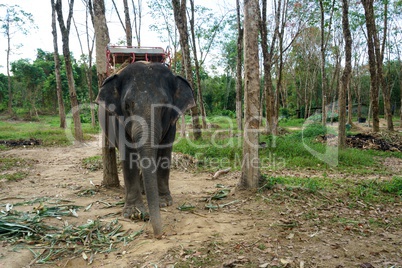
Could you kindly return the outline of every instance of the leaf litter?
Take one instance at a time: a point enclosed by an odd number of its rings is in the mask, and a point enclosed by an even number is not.
[[[69,254],[80,255],[90,264],[93,260],[93,255],[99,253],[108,253],[116,249],[116,244],[121,243],[125,245],[133,240],[143,232],[143,228],[137,231],[130,230],[123,230],[122,225],[117,218],[110,220],[104,220],[99,218],[94,220],[90,219],[84,224],[80,225],[69,224],[68,220],[64,220],[62,226],[58,227],[45,223],[45,218],[54,218],[60,221],[65,217],[79,217],[77,211],[83,207],[70,204],[59,204],[52,206],[50,202],[45,203],[49,198],[41,198],[17,203],[13,205],[9,203],[1,206],[6,208],[0,211],[0,240],[6,241],[12,244],[19,245],[24,244],[33,253],[35,257],[31,264],[37,263],[40,264],[52,262],[64,254]],[[33,206],[31,211],[22,211],[14,209],[15,206],[28,205],[32,205],[39,202],[39,205]],[[56,203],[63,202],[68,203],[71,201],[58,199]],[[108,216],[117,216],[114,212]],[[88,205],[85,209],[90,209]]]

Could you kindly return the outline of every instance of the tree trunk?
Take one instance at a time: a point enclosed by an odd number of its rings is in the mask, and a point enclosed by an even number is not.
[[[400,126],[402,129],[402,62],[400,58],[399,59],[400,73],[399,77],[400,81],[399,86],[400,84],[400,106],[401,104],[400,111]]]
[[[327,84],[327,76],[325,67],[326,63],[326,51],[328,39],[328,35],[327,36],[326,38],[325,33],[325,16],[324,5],[322,0],[319,1],[319,2],[321,14],[320,27],[321,25],[321,45],[320,49],[321,53],[321,74],[322,96],[322,125],[324,126],[326,125],[327,117],[327,112],[326,108],[327,104],[327,97],[328,93]],[[331,32],[331,28],[334,8],[335,2],[335,0],[334,0],[332,4],[331,10],[330,21],[328,29],[328,34]]]
[[[325,22],[323,1],[321,0],[319,2],[320,6],[321,16],[321,47],[321,75],[322,97],[322,125],[325,126],[326,124],[327,117],[326,106],[327,82],[325,65],[326,61],[325,52],[326,48],[325,43]]]
[[[243,129],[242,115],[243,117],[242,106],[242,64],[243,42],[243,30],[241,26],[240,15],[240,5],[239,0],[236,0],[237,22],[238,35],[237,42],[237,50],[236,73],[236,115],[237,127],[238,131]],[[401,111],[401,115],[402,117],[402,113]]]
[[[374,40],[376,33],[375,21],[374,14],[373,0],[361,0],[365,11],[365,16],[367,32],[367,39],[369,60],[370,80],[370,92],[372,112],[373,122],[373,131],[378,133],[379,129],[379,102],[378,98],[379,92],[379,82],[377,73],[378,71],[376,61]]]
[[[351,84],[349,80],[348,90],[347,93],[348,100],[348,104],[347,125],[348,123],[351,127],[353,124],[352,118],[353,114],[353,104],[352,95]]]
[[[198,101],[200,106],[202,119],[202,125],[203,129],[207,129],[206,118],[206,114],[203,99],[201,84],[200,69],[199,62],[197,54],[197,50],[195,33],[194,18],[195,17],[194,12],[195,11],[194,4],[194,0],[190,0],[191,10],[192,18],[191,16],[190,23],[190,27],[192,39],[193,49],[193,54],[195,65],[196,77],[197,81],[198,97]]]
[[[279,25],[281,9],[281,4],[278,4],[277,9],[275,12],[275,28],[271,43],[268,49],[267,26],[267,0],[262,0],[262,13],[260,17],[259,15],[260,20],[261,42],[263,56],[264,78],[265,101],[266,107],[266,119],[267,123],[266,128],[266,132],[270,134],[275,133],[276,129],[275,120],[275,100],[273,87],[272,74],[273,57],[274,53],[276,40],[278,36],[279,30]]]
[[[76,92],[75,87],[75,83],[73,75],[73,71],[71,57],[69,46],[69,38],[71,22],[72,17],[73,13],[74,0],[70,0],[69,9],[69,14],[67,20],[67,25],[64,24],[63,14],[62,7],[62,0],[57,0],[55,6],[58,21],[62,36],[63,51],[63,55],[65,60],[65,65],[68,83],[71,105],[72,112],[74,125],[74,133],[75,139],[79,142],[83,142],[83,135],[80,118],[80,110],[79,106]]]
[[[11,43],[10,28],[10,22],[8,18],[7,21],[6,33],[7,37],[7,61],[7,68],[8,88],[8,93],[9,97],[8,102],[8,112],[11,117],[13,114],[12,106],[13,94],[11,86],[10,64],[10,56],[11,46],[10,41]]]
[[[106,76],[107,69],[106,46],[110,42],[107,24],[106,24],[104,0],[94,0],[93,5],[93,12],[91,10],[96,39],[96,62],[98,77],[98,88],[100,88]],[[103,169],[103,178],[102,185],[109,187],[119,187],[120,183],[118,178],[115,147],[110,143],[105,133],[109,133],[108,126],[109,128],[109,116],[105,116],[105,128],[102,135],[102,147]],[[92,6],[90,2],[89,6]]]
[[[124,7],[125,21],[125,26],[126,38],[127,46],[131,47],[132,45],[132,31],[131,22],[129,14],[129,9],[127,0],[123,0]],[[135,8],[133,5],[133,9]]]
[[[141,33],[142,15],[142,0],[138,0],[137,2],[137,6],[138,10],[136,8],[134,2],[134,0],[132,0],[133,9],[134,19],[134,25],[137,42],[138,47],[141,47]]]
[[[60,60],[58,52],[57,36],[56,21],[56,16],[55,5],[54,0],[51,0],[52,12],[52,28],[53,40],[54,52],[53,52],[55,64],[56,89],[57,95],[59,113],[60,121],[60,128],[66,128],[66,117],[64,104],[62,90],[62,86],[60,70],[61,68]]]
[[[244,80],[245,84],[245,119],[243,147],[243,151],[242,174],[240,180],[240,188],[253,189],[258,188],[260,176],[259,161],[259,133],[258,133],[260,121],[258,117],[259,115],[259,95],[260,91],[259,78],[259,69],[258,40],[259,22],[254,18],[258,18],[259,2],[258,0],[244,0],[244,52],[245,74]]]
[[[348,89],[350,82],[350,77],[352,69],[352,65],[351,61],[352,59],[351,55],[352,43],[352,39],[349,26],[349,22],[348,13],[349,13],[348,0],[342,0],[342,26],[345,43],[345,67],[343,72],[339,89],[339,101],[338,99],[339,111],[338,146],[342,149],[346,147],[346,93]]]
[[[180,37],[180,42],[182,50],[182,56],[184,60],[185,65],[184,66],[186,74],[186,77],[193,89],[193,93],[195,90],[192,73],[190,51],[189,47],[188,34],[187,24],[186,9],[186,0],[172,0],[173,10],[174,8],[174,14],[176,25],[179,31]],[[201,139],[201,128],[199,120],[199,111],[197,105],[191,108],[192,117],[193,131],[194,139],[197,140]]]
[[[92,56],[95,38],[92,38],[92,44],[90,44],[89,32],[88,25],[88,16],[89,6],[86,6],[86,15],[85,19],[86,31],[87,46],[88,54],[88,63],[84,56],[83,63],[85,72],[85,76],[88,89],[88,95],[90,103],[91,120],[91,124],[94,128],[96,124],[95,115],[95,104],[92,102],[94,101],[92,87]],[[74,19],[73,20],[76,31],[78,40],[81,50],[81,55],[85,55],[82,44],[79,31]]]
[[[392,116],[391,99],[391,93],[390,88],[387,84],[384,78],[383,71],[383,62],[385,47],[387,33],[388,23],[388,1],[384,1],[384,16],[383,35],[382,46],[380,44],[377,31],[374,37],[374,42],[376,55],[377,65],[377,72],[379,84],[381,86],[383,95],[384,105],[385,116],[387,124],[387,130],[394,131]]]

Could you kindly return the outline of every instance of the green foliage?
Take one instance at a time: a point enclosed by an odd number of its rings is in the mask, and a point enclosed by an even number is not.
[[[334,112],[328,112],[326,121],[329,122],[338,122],[339,118],[339,114]],[[320,123],[322,120],[322,115],[320,112],[318,115],[318,113],[309,117],[308,120],[315,121],[313,122]]]

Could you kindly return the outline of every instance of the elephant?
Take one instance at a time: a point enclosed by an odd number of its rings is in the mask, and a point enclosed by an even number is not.
[[[149,215],[155,238],[161,238],[163,233],[160,207],[169,206],[173,203],[169,187],[169,181],[172,146],[175,139],[177,119],[189,109],[195,106],[193,91],[188,81],[181,77],[174,75],[168,67],[161,63],[135,62],[130,64],[120,72],[105,79],[99,91],[96,102],[99,106],[98,112],[100,124],[111,145],[118,148],[122,162],[125,188],[125,204],[123,210],[123,217],[132,218],[147,214],[142,198],[142,192],[144,188],[148,205]]]

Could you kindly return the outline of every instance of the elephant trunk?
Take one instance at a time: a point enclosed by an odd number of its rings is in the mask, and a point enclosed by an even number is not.
[[[130,126],[132,139],[137,143],[137,147],[140,158],[140,167],[142,174],[144,187],[147,199],[151,224],[153,228],[155,238],[160,239],[162,236],[162,224],[160,210],[159,194],[157,176],[158,165],[157,160],[157,153],[158,149],[155,147],[154,143],[159,141],[161,137],[161,129],[155,125],[155,120],[148,119],[149,113],[143,118],[145,119],[136,118],[137,121]]]
[[[159,204],[159,194],[157,180],[157,167],[156,158],[157,156],[155,148],[150,148],[150,146],[144,145],[140,150],[141,164],[142,162],[141,168],[143,179],[144,187],[147,199],[151,223],[153,228],[155,238],[160,239],[162,236],[162,224],[160,211]]]

